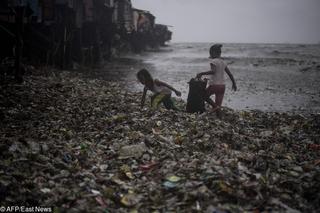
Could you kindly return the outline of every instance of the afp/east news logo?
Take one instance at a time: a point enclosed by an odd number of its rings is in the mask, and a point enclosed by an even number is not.
[[[7,207],[1,207],[0,212],[53,212],[51,207],[34,207],[18,206],[9,206]]]

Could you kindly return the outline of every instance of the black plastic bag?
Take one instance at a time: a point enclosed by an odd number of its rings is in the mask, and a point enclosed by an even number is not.
[[[203,113],[205,110],[205,100],[206,90],[207,81],[197,78],[192,78],[189,83],[189,90],[187,102],[186,111],[190,113],[193,113],[198,112]]]

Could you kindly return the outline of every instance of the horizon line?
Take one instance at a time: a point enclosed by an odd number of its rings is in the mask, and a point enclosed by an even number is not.
[[[306,45],[320,45],[320,42],[313,43],[309,42],[310,43],[293,42],[231,42],[209,41],[170,41],[167,43],[213,43],[230,44],[289,44]]]

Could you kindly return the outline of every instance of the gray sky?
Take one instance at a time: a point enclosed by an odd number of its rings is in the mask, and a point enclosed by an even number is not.
[[[320,42],[320,0],[132,0],[133,7],[148,10],[156,16],[156,23],[172,25],[173,37],[173,41],[206,42],[229,42],[268,43],[316,43]]]

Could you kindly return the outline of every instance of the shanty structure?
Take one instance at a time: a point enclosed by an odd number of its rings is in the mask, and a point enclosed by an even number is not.
[[[132,10],[132,5],[130,0],[115,0],[114,5],[114,11],[113,18],[113,22],[117,24],[119,28],[121,28],[127,32],[131,32],[132,30],[133,17]]]
[[[0,76],[4,69],[4,61],[6,65],[10,64],[14,67],[13,71],[17,80],[22,80],[23,64],[27,63],[34,64],[44,64],[62,68],[69,68],[75,63],[90,65],[96,64],[104,58],[111,58],[112,48],[117,48],[120,42],[124,42],[134,50],[142,50],[147,46],[153,47],[162,44],[171,39],[171,33],[166,27],[161,27],[155,23],[155,17],[148,11],[133,8],[130,0],[0,0],[0,43],[1,47],[0,56]]]

